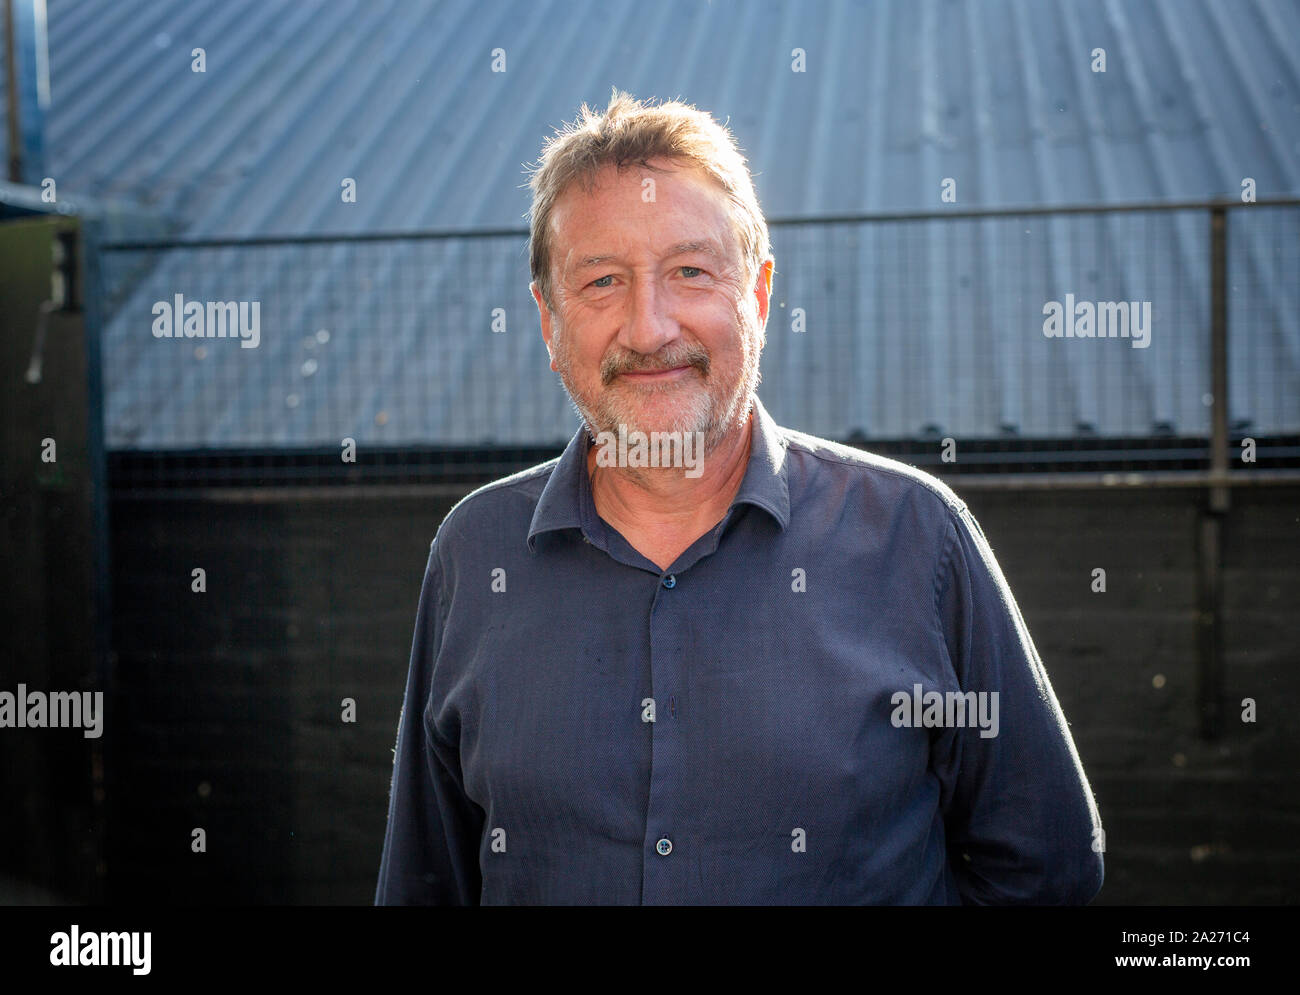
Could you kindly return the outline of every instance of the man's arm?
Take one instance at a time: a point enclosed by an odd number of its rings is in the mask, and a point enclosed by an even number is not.
[[[484,818],[481,809],[466,797],[456,746],[435,740],[426,720],[432,674],[443,632],[445,604],[435,538],[431,551],[420,597],[404,701],[398,730],[387,827],[375,899],[375,905],[441,904],[478,905],[482,884],[478,854]]]
[[[1060,707],[1017,605],[978,523],[964,506],[950,515],[947,540],[936,583],[936,599],[945,645],[962,691],[998,692],[997,735],[983,735],[976,725],[946,730],[935,746],[936,769],[944,785],[942,797],[950,862],[965,904],[1086,904],[1099,892],[1104,875],[1099,814]]]

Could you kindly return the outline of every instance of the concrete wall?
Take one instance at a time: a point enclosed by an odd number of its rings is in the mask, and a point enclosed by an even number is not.
[[[112,506],[118,707],[110,785],[109,877],[112,901],[368,903],[372,898],[384,827],[393,747],[421,578],[431,537],[455,496],[376,496],[370,491],[319,490],[295,495],[262,494],[256,499],[120,498]],[[1197,491],[966,493],[1019,600],[1072,728],[1107,829],[1107,878],[1100,904],[1277,903],[1297,900],[1298,861],[1293,832],[1300,824],[1295,758],[1300,732],[1290,712],[1300,687],[1291,623],[1299,608],[1300,493],[1292,488],[1237,490],[1227,528],[1226,609],[1228,728],[1216,743],[1198,739],[1195,699]],[[1238,702],[1247,695],[1257,700],[1258,723],[1242,724]],[[342,723],[340,701],[356,699],[356,724]],[[207,852],[191,852],[191,830],[206,829]],[[1094,566],[1107,571],[1106,593],[1090,590]],[[207,593],[191,592],[193,568],[205,568]]]
[[[77,231],[76,218],[12,220],[0,225],[0,558],[0,692],[17,695],[20,684],[30,693],[105,691],[96,668],[93,505],[94,497],[83,314],[62,309],[49,314],[43,340],[38,341],[40,305],[51,297],[52,247],[59,231]],[[0,903],[95,901],[101,893],[99,784],[94,773],[102,768],[101,743],[71,728],[0,728]],[[34,353],[39,355],[39,377],[29,382],[27,375]]]

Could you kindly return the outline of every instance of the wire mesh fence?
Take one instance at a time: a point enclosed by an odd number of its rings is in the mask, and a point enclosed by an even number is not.
[[[1252,439],[1252,459],[1232,462],[1238,472],[1300,463],[1300,201],[782,220],[771,223],[776,270],[759,393],[778,423],[950,473],[1207,469],[1216,407],[1213,391],[1214,262],[1224,259],[1228,431],[1235,452]],[[322,482],[488,478],[557,453],[578,427],[577,417],[549,361],[528,287],[527,234],[522,231],[119,243],[100,245],[106,435],[117,480],[137,486],[260,481]],[[1215,256],[1214,213],[1227,218]],[[356,462],[339,458],[351,441]]]

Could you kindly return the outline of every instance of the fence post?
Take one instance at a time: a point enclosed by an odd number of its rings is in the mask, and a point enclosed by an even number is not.
[[[1211,483],[1208,493],[1208,507],[1198,516],[1198,634],[1197,693],[1200,734],[1207,739],[1216,739],[1222,730],[1224,669],[1223,662],[1223,534],[1230,493],[1226,480],[1228,469],[1227,280],[1227,219],[1225,207],[1218,205],[1210,209],[1210,270],[1211,449],[1210,454]]]
[[[1220,513],[1227,512],[1229,505],[1229,490],[1226,480],[1229,462],[1229,430],[1227,328],[1227,218],[1225,207],[1216,206],[1211,209],[1210,256],[1211,272],[1210,315],[1211,407],[1211,473],[1221,481],[1210,488],[1210,510]]]
[[[100,246],[104,239],[104,221],[99,216],[82,217],[80,228],[80,264],[87,396],[87,458],[92,483],[91,536],[94,643],[94,660],[97,682],[104,694],[104,721],[107,729],[114,730],[117,708],[115,656],[111,642],[112,584],[103,358],[103,285]],[[92,777],[94,789],[94,821],[97,851],[96,870],[92,891],[98,902],[110,901],[111,889],[106,846],[111,809],[116,800],[111,780],[116,744],[122,741],[112,732],[107,738],[96,739],[92,752]]]

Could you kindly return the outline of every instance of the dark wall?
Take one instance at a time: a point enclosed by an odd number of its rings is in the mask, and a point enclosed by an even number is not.
[[[431,539],[454,499],[331,497],[233,501],[127,500],[113,505],[116,670],[120,695],[108,847],[113,901],[151,900],[162,894],[183,902],[364,903],[372,899],[384,832],[392,755],[420,586]],[[193,829],[206,830],[206,853],[192,851]],[[193,592],[193,569],[205,570],[206,592]],[[344,723],[341,701],[355,700],[355,722]]]
[[[1300,612],[1300,494],[1292,488],[1237,489],[1224,531],[1224,729],[1217,741],[1206,741],[1197,734],[1197,526],[1204,493],[1194,490],[968,495],[1015,593],[1068,720],[1100,808],[1106,835],[1106,880],[1098,904],[1257,904],[1300,900],[1300,853],[1294,843],[1300,824],[1300,780],[1296,776],[1300,731],[1294,709],[1300,687],[1300,662],[1293,621]],[[1106,569],[1106,593],[1091,591],[1092,569]],[[1243,723],[1241,701],[1254,698],[1257,722]]]
[[[115,500],[112,510],[116,666],[119,696],[110,787],[109,874],[113,901],[370,903],[385,823],[391,761],[418,595],[430,539],[455,496],[382,496],[358,489],[213,500],[139,496]],[[1300,607],[1300,494],[1294,488],[1236,490],[1226,532],[1227,730],[1213,743],[1198,738],[1196,702],[1196,521],[1202,493],[1192,489],[1132,492],[1064,491],[965,493],[994,547],[1051,675],[1098,799],[1107,833],[1107,877],[1102,904],[1271,903],[1297,900],[1297,860],[1293,831],[1300,823],[1294,759],[1300,733],[1290,711],[1300,684],[1290,622]],[[1258,723],[1241,723],[1239,701],[1248,696],[1257,700]],[[207,831],[207,853],[191,852],[191,830]],[[206,569],[207,593],[191,592],[193,568]],[[341,722],[341,701],[356,699],[356,724]],[[1091,592],[1093,568],[1106,569],[1106,593]]]

